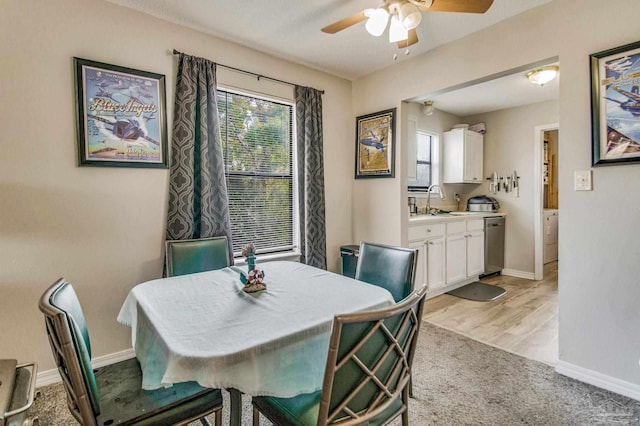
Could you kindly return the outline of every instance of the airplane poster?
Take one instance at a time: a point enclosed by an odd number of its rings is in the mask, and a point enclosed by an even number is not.
[[[74,58],[76,73],[76,82],[78,114],[78,149],[79,165],[167,168],[167,142],[164,75],[131,69],[78,58]]]
[[[394,177],[395,149],[394,135],[395,117],[396,108],[375,113],[357,117],[356,122],[356,163],[355,178],[390,177]]]
[[[632,44],[591,55],[592,75],[592,116],[593,138],[593,165],[640,161],[640,42]]]

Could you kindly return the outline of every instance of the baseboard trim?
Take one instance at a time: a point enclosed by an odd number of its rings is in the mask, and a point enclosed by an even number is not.
[[[502,271],[502,275],[510,276],[520,278],[534,280],[535,278],[535,274],[531,272],[517,270],[509,269],[503,269]]]
[[[559,360],[556,364],[556,372],[569,377],[630,398],[640,401],[640,385],[634,384],[618,379],[581,367]]]
[[[135,357],[135,353],[133,349],[128,349],[126,350],[98,357],[92,360],[92,364],[93,368],[98,368]],[[61,382],[61,378],[57,368],[40,372],[36,375],[36,387],[39,387]]]

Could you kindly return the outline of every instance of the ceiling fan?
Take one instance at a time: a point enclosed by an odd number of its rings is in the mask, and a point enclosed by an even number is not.
[[[356,14],[340,20],[321,29],[324,33],[333,34],[366,20],[365,28],[372,36],[379,36],[383,34],[389,21],[389,43],[397,43],[399,48],[408,47],[418,42],[416,29],[422,18],[421,11],[432,12],[453,12],[476,13],[485,13],[492,4],[494,0],[383,0],[382,4],[377,9],[366,9]]]

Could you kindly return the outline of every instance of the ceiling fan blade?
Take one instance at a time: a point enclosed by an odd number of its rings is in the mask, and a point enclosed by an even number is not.
[[[329,34],[333,34],[365,20],[366,18],[364,11],[363,11],[351,16],[338,21],[325,27],[321,29],[321,31]]]
[[[493,0],[433,0],[431,6],[419,5],[418,6],[422,11],[451,12],[478,13],[484,13],[489,9],[493,2]]]
[[[419,39],[418,41],[417,33],[415,29],[412,29],[408,31],[408,39],[397,42],[397,44],[398,48],[403,49],[401,48],[406,48],[414,44],[418,43]]]

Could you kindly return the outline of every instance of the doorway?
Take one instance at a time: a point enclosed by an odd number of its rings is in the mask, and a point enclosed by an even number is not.
[[[534,254],[534,280],[542,280],[544,276],[545,248],[545,231],[553,232],[553,229],[547,229],[545,225],[545,207],[549,210],[555,210],[557,220],[558,210],[558,196],[557,189],[558,163],[559,123],[554,123],[534,127],[534,150],[534,174]],[[556,252],[558,243],[556,236],[555,245]],[[557,225],[555,231],[557,236]]]

